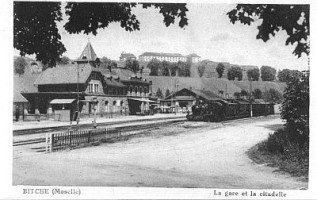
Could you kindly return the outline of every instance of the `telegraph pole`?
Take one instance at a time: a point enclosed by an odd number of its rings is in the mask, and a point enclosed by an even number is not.
[[[178,79],[175,79],[176,92],[174,93],[176,94],[178,90],[178,85],[179,87],[178,83]],[[175,101],[175,116],[176,114],[176,99]]]
[[[250,102],[250,117],[253,117],[252,104],[252,78],[250,78],[250,100],[249,98]]]
[[[266,97],[264,95],[264,99],[263,97],[265,105],[265,117],[267,114],[267,108],[266,101]],[[264,94],[266,95],[266,87],[265,85],[265,90]]]
[[[171,91],[171,107],[173,112],[173,106],[172,108],[173,104],[173,95]],[[171,76],[171,84],[173,90],[173,80]],[[165,98],[166,98],[166,97],[165,96]]]
[[[77,113],[77,117],[76,121],[77,123],[77,127],[78,129],[79,121],[79,66],[78,62],[76,63],[77,67],[77,109],[76,107]]]

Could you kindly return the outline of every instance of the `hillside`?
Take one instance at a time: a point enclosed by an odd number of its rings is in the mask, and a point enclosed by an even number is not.
[[[283,93],[284,90],[286,86],[286,83],[280,82],[276,82],[258,81],[252,81],[252,88],[253,90],[258,88],[259,89],[263,92],[263,91],[268,90],[271,88],[272,88],[282,93]],[[248,81],[233,81],[235,85],[236,85],[242,89],[246,90],[246,91],[250,90],[250,82]]]
[[[154,76],[147,76],[146,79],[152,81],[152,90],[154,95],[159,87],[163,92],[164,95],[167,88],[171,91],[176,91],[175,81],[178,85],[178,90],[183,88],[204,89],[212,91],[214,93],[219,95],[222,90],[224,94],[226,93],[232,97],[235,92],[241,92],[242,89],[249,91],[250,89],[250,81],[230,81],[226,79],[220,78],[222,79],[216,78],[208,78],[176,77]],[[268,90],[271,88],[278,90],[282,93],[285,87],[285,83],[274,82],[270,82],[256,81],[257,82],[252,82],[252,86],[253,90],[257,88],[264,92],[265,88]]]

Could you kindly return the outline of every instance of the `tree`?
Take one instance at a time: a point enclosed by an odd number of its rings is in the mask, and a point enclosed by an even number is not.
[[[165,76],[171,76],[170,67],[169,68],[170,64],[169,62],[164,60],[165,61],[160,62],[159,68],[161,73],[160,75]]]
[[[24,2],[14,1],[14,48],[20,51],[20,55],[31,54],[35,54],[37,60],[50,67],[54,66],[66,49],[62,43],[60,34],[55,22],[62,21],[61,2]],[[145,9],[152,7],[156,8],[163,16],[163,22],[167,27],[175,22],[176,17],[179,19],[179,27],[183,28],[188,25],[188,20],[186,14],[188,10],[185,3],[106,3],[100,2],[96,3],[84,2],[68,2],[65,7],[65,12],[67,19],[66,23],[63,28],[69,33],[73,34],[77,34],[83,31],[87,35],[91,33],[96,36],[98,29],[103,29],[109,26],[109,24],[117,22],[127,31],[131,31],[140,30],[140,23],[135,14],[132,13],[132,8],[139,4]]]
[[[248,80],[258,81],[260,76],[260,72],[258,68],[252,68],[254,69],[249,69],[247,72]]]
[[[60,57],[66,50],[64,46],[61,41],[61,37],[58,31],[56,23],[62,20],[61,6],[61,2],[24,2],[14,1],[14,48],[20,51],[20,55],[22,56],[34,54],[36,55],[36,59],[49,67],[55,66],[56,62],[60,59]]]
[[[153,76],[157,76],[159,75],[159,71],[160,61],[156,59],[152,59],[148,64],[147,66],[150,70],[150,74],[148,75]]]
[[[218,78],[221,78],[224,72],[225,66],[221,63],[219,63],[216,68],[216,70],[218,74]]]
[[[200,77],[202,77],[205,71],[206,66],[204,64],[200,64],[197,69],[198,71],[199,78]]]
[[[236,77],[239,81],[241,81],[243,76],[242,71],[242,69],[241,68],[236,66],[233,66],[229,68],[228,71],[227,76],[229,81],[230,80],[235,80]]]
[[[156,97],[163,99],[164,97],[161,89],[159,88],[158,88],[156,93]]]
[[[179,72],[179,69],[177,63],[170,63],[169,67],[171,75],[172,76],[178,76]]]
[[[283,94],[277,90],[272,88],[268,89],[270,90],[264,92],[262,96],[264,97],[262,98],[266,100],[264,101],[275,103],[281,103],[283,100]]]
[[[240,93],[241,97],[245,97],[249,96],[249,94],[246,90],[242,89]]]
[[[261,70],[261,77],[262,81],[274,81],[275,79],[276,73],[276,69],[273,68],[269,66],[262,66],[260,70]]]
[[[20,76],[24,74],[26,66],[27,66],[27,63],[24,57],[19,57],[15,59],[14,62],[14,72]]]
[[[178,75],[182,77],[190,77],[190,69],[191,65],[186,62],[179,61],[177,64],[178,70],[179,70],[179,74]]]
[[[241,93],[240,92],[236,92],[232,95],[234,95],[235,99],[240,99],[241,97]]]
[[[296,70],[283,69],[283,70],[278,72],[277,77],[280,82],[287,82],[291,80],[291,77],[300,75],[301,73],[300,71]]]
[[[260,25],[258,27],[258,33],[256,37],[257,39],[261,39],[265,42],[270,39],[270,35],[274,36],[278,31],[285,30],[288,36],[286,40],[286,45],[292,44],[297,44],[293,52],[296,56],[301,57],[302,53],[309,55],[309,45],[310,25],[309,27],[310,19],[310,4],[298,4],[294,5],[278,4],[238,4],[235,8],[227,13],[228,16],[233,24],[238,21],[239,21],[245,25],[249,25],[256,21],[262,20]]]
[[[256,88],[253,92],[253,97],[256,99],[262,99],[262,91],[260,89]]]
[[[70,63],[72,61],[66,56],[64,56],[60,59],[59,64],[63,65],[66,65]]]
[[[137,72],[140,70],[139,63],[137,60],[133,60],[130,59],[126,60],[125,67],[125,68],[129,69],[134,72],[136,73]]]
[[[281,117],[286,120],[286,126],[288,129],[289,135],[291,140],[296,141],[302,146],[309,138],[309,73],[303,73],[299,76],[291,77],[292,80],[288,82],[283,96],[284,100],[282,104]]]
[[[166,89],[165,96],[166,97],[170,96],[171,94],[169,90],[170,89]]]

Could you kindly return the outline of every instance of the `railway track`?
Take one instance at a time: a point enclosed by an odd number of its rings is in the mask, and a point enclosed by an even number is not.
[[[126,125],[122,125],[124,123],[118,123],[121,125],[116,124],[117,125],[112,124],[111,128],[115,128],[120,129],[121,133],[125,133],[135,131],[151,129],[159,127],[163,125],[168,124],[179,123],[183,121],[186,121],[186,118],[181,118],[177,119],[173,118],[172,120],[155,122],[151,123],[142,124]],[[46,138],[42,136],[42,137],[34,139],[24,140],[17,141],[13,141],[13,146],[31,145],[32,144],[44,143],[46,140]],[[99,123],[98,129],[109,128],[109,126],[103,125],[105,126],[101,126]],[[62,132],[58,129],[51,132]],[[47,133],[45,132],[40,132],[43,133]],[[86,129],[82,129],[80,130],[84,130]],[[91,127],[91,126],[92,125],[88,126]]]
[[[98,124],[98,129],[109,128],[116,128],[120,129],[121,133],[125,133],[135,131],[145,130],[149,129],[153,129],[161,126],[167,124],[174,124],[182,122],[187,120],[187,119],[183,117],[181,118],[173,118],[157,121],[159,120],[153,121],[155,120],[146,120],[148,121],[152,121],[152,123],[141,124],[125,125],[127,122],[116,123],[112,123],[110,127],[109,124],[110,123]],[[39,138],[26,140],[16,141],[13,142],[13,146],[18,146],[36,144],[45,142],[46,138],[42,136],[42,137]],[[252,118],[241,118],[237,119],[232,119],[221,122],[219,123],[227,124],[231,124],[229,123],[236,122],[249,120]],[[64,131],[69,129],[65,129],[61,130],[59,128],[50,132],[59,132]],[[91,125],[89,124],[85,129],[91,129]],[[44,130],[46,130],[40,133],[45,133],[49,131],[45,128]],[[86,130],[82,127],[81,126],[82,130]],[[138,121],[134,121],[130,123],[133,123]],[[262,117],[264,116],[260,116],[258,117]]]
[[[66,125],[62,126],[54,127],[36,128],[21,130],[14,130],[13,132],[13,136],[25,135],[32,134],[38,134],[50,132],[64,131],[68,130],[70,126],[69,125]],[[154,121],[164,120],[181,119],[185,119],[185,116],[180,116],[178,117],[171,117],[163,118],[145,119],[141,119],[126,121],[106,122],[101,123],[97,123],[98,128],[99,127],[124,124],[130,123],[143,122],[146,120],[147,122]],[[80,123],[79,128],[84,129],[91,128],[93,124],[89,123],[87,124],[81,124]],[[77,125],[71,125],[74,127]]]

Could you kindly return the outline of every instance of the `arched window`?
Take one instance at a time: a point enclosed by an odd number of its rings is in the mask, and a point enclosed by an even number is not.
[[[141,85],[139,89],[140,93],[144,92],[143,91],[143,89]]]
[[[131,86],[129,88],[131,94],[133,91],[133,87]]]

